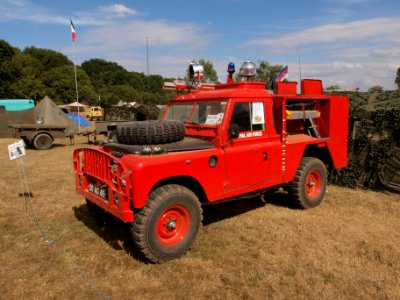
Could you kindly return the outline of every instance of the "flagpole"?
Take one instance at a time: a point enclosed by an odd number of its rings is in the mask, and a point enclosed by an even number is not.
[[[80,131],[80,114],[79,97],[78,90],[77,73],[75,55],[75,34],[76,34],[74,25],[73,24],[71,19],[71,30],[73,30],[72,35],[73,56],[74,68],[75,83],[76,97],[76,101],[78,105],[78,131]]]

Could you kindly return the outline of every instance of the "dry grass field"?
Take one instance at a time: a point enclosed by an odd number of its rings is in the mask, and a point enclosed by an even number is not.
[[[204,225],[191,251],[180,259],[159,265],[148,264],[138,259],[130,244],[126,227],[111,218],[101,222],[89,214],[82,198],[75,193],[71,158],[74,148],[89,146],[84,137],[78,137],[74,146],[69,145],[69,140],[58,140],[52,149],[45,151],[28,150],[22,161],[32,196],[31,204],[18,194],[22,191],[17,161],[9,161],[7,147],[14,139],[0,139],[0,264],[0,294],[2,299],[238,299],[400,299],[400,195],[388,194],[330,186],[323,204],[315,209],[304,211],[292,208],[285,194],[275,194],[264,199],[257,198],[204,207]]]

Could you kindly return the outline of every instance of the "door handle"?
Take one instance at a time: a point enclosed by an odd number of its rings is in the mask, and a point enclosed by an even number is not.
[[[268,156],[267,152],[263,152],[263,158],[264,160],[268,160]]]

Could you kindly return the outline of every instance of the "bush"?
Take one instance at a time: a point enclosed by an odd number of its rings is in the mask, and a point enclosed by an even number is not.
[[[350,102],[348,153],[349,160],[347,168],[336,171],[331,171],[329,177],[330,182],[343,186],[352,187],[364,187],[376,190],[381,189],[378,175],[393,151],[400,146],[400,109],[398,104],[400,103],[400,91],[381,91],[377,88],[372,89],[368,92],[340,92],[340,94],[349,96]]]

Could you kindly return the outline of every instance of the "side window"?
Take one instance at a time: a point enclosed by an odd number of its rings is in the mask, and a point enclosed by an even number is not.
[[[263,102],[239,102],[235,104],[231,119],[230,124],[236,124],[239,128],[239,132],[248,131],[259,131],[265,129],[265,125],[264,106]]]
[[[236,124],[239,128],[239,132],[246,131],[250,131],[251,127],[250,124],[250,103],[248,102],[237,102],[239,103],[235,103],[235,104],[231,119],[230,124]]]
[[[264,103],[262,102],[252,102],[251,105],[251,121],[252,131],[261,130],[265,130],[265,120],[264,107]]]

